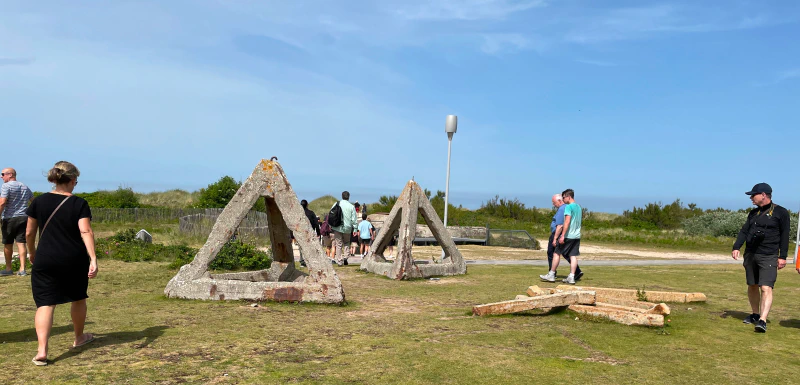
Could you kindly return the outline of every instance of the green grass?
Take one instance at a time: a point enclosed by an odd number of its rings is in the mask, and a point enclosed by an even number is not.
[[[35,367],[29,362],[36,349],[29,278],[7,277],[0,280],[0,352],[6,373],[3,384],[54,383],[170,383],[305,383],[330,384],[363,383],[423,384],[490,383],[517,384],[544,383],[587,384],[693,384],[703,381],[740,384],[787,383],[797,365],[795,356],[800,340],[800,304],[795,300],[800,292],[800,280],[792,269],[780,271],[768,334],[756,334],[740,320],[748,311],[742,267],[733,265],[666,267],[592,267],[586,271],[585,285],[706,292],[708,303],[673,305],[668,328],[629,327],[595,319],[579,319],[568,310],[549,315],[533,313],[492,317],[469,316],[472,305],[511,299],[524,291],[541,269],[515,266],[471,266],[467,275],[432,281],[399,282],[357,271],[354,267],[339,269],[349,303],[345,306],[267,303],[255,309],[244,302],[219,302],[164,299],[163,287],[173,274],[163,263],[129,263],[101,261],[99,277],[91,282],[87,331],[98,333],[98,340],[86,348],[72,352],[68,348],[72,341],[67,305],[57,307],[48,367]]]

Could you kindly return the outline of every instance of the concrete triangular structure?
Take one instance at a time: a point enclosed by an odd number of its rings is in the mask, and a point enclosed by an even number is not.
[[[362,260],[360,269],[374,273],[384,275],[393,279],[401,279],[424,278],[435,276],[444,276],[466,274],[466,265],[450,234],[446,230],[433,207],[420,186],[412,180],[406,186],[398,198],[390,213],[379,232],[368,255]],[[418,264],[414,262],[411,251],[416,234],[417,213],[420,213],[429,227],[433,235],[446,254],[441,264]],[[393,234],[399,230],[395,262],[389,262],[384,258],[383,253],[391,240]]]
[[[241,299],[258,300],[293,301],[328,303],[342,303],[345,298],[341,283],[322,247],[278,161],[262,160],[243,184],[217,219],[207,240],[192,262],[181,267],[177,275],[170,280],[165,289],[165,294],[169,297],[210,300],[237,300]],[[250,272],[218,274],[209,274],[208,267],[224,244],[229,241],[239,224],[261,196],[266,202],[268,227],[273,255],[273,261],[269,269]],[[290,236],[290,228],[309,268],[308,275],[296,269]]]

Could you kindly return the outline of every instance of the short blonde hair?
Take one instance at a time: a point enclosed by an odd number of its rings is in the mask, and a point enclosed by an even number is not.
[[[65,161],[58,161],[49,171],[47,176],[47,180],[52,183],[59,184],[65,184],[70,182],[80,176],[80,172],[75,165],[69,162]]]

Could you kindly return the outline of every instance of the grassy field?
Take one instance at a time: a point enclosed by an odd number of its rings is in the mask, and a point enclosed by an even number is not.
[[[101,260],[99,277],[91,282],[87,331],[97,333],[99,340],[81,350],[69,351],[72,338],[67,305],[57,308],[49,358],[54,361],[49,367],[35,367],[29,362],[36,349],[29,277],[7,277],[0,279],[0,349],[5,373],[3,384],[54,383],[119,383],[142,384],[216,383],[225,384],[297,383],[342,384],[361,383],[428,384],[484,383],[527,384],[535,382],[577,384],[687,384],[709,381],[740,384],[789,383],[797,367],[796,353],[800,340],[800,303],[794,300],[800,293],[800,277],[790,269],[780,272],[768,334],[756,334],[740,321],[748,310],[741,266],[628,267],[588,268],[584,285],[698,291],[708,294],[708,303],[675,305],[667,328],[628,327],[600,320],[578,318],[568,310],[547,315],[534,313],[482,318],[470,316],[472,305],[510,299],[534,283],[535,267],[471,266],[467,275],[431,281],[398,282],[357,271],[355,267],[338,269],[349,302],[344,306],[268,303],[255,308],[244,302],[209,302],[165,299],[161,291],[174,272],[161,263],[126,263]]]

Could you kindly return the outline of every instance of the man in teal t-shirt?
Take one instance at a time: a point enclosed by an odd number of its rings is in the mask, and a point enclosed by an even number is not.
[[[581,206],[576,203],[574,197],[574,190],[568,189],[562,193],[563,200],[566,204],[564,222],[564,228],[567,230],[563,232],[558,241],[561,247],[562,255],[568,257],[570,262],[570,274],[562,282],[575,285],[575,274],[578,264],[578,260],[580,244],[581,230],[582,210]]]

